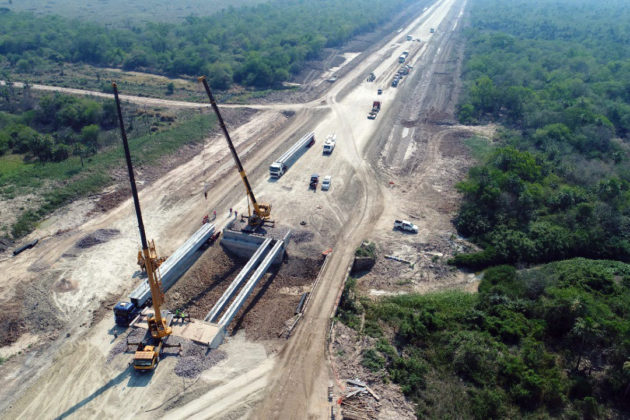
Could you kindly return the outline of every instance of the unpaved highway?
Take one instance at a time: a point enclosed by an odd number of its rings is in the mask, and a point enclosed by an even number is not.
[[[414,69],[425,68],[449,51],[431,45],[450,39],[439,31],[450,31],[461,16],[462,0],[441,0],[388,40],[331,86],[325,96],[309,103],[246,106],[260,111],[252,120],[232,133],[260,201],[273,202],[274,219],[294,228],[302,222],[317,235],[317,241],[335,248],[303,320],[279,355],[266,354],[264,347],[238,335],[224,346],[229,358],[203,374],[197,383],[186,383],[172,374],[173,360],[165,360],[155,374],[141,379],[127,370],[121,359],[110,364],[103,363],[115,339],[111,314],[94,325],[79,314],[96,310],[106,297],[133,287],[128,275],[134,271],[137,242],[132,209],[129,201],[100,216],[88,218],[89,202],[79,202],[59,212],[32,236],[47,237],[38,247],[8,262],[0,262],[0,269],[11,274],[0,290],[3,299],[10,299],[17,284],[37,281],[39,286],[51,289],[63,279],[75,288],[68,293],[52,293],[50,304],[60,309],[62,319],[70,325],[67,336],[56,337],[48,344],[39,347],[29,356],[16,357],[2,367],[4,388],[0,391],[0,409],[7,418],[67,417],[78,418],[106,417],[127,418],[166,416],[173,418],[232,418],[251,416],[262,418],[326,418],[330,413],[325,391],[331,379],[326,357],[326,336],[335,301],[356,248],[390,214],[403,205],[385,191],[387,175],[373,158],[375,143],[384,150],[399,140],[391,135],[396,106],[402,99],[414,104],[414,98],[404,98],[411,76],[396,89],[388,86],[401,52],[410,49]],[[247,204],[222,137],[210,138],[203,153],[140,191],[147,228],[165,254],[171,253],[198,225],[202,215],[215,208],[222,215],[228,207],[244,210]],[[320,140],[331,132],[337,132],[338,144],[332,156],[324,157],[315,149],[304,155],[280,180],[273,182],[266,177],[266,168],[274,156],[307,130],[313,129]],[[117,229],[121,234],[113,240],[87,250],[78,250],[73,246],[82,236],[99,228]],[[328,193],[308,191],[308,178],[313,171],[333,176],[333,187]],[[125,99],[157,106],[200,107],[204,104],[129,97]],[[383,110],[375,121],[365,119],[373,101],[378,98],[383,102]],[[209,200],[203,200],[201,192],[205,182],[212,184]],[[395,152],[390,163],[403,164],[406,153]],[[373,70],[378,79],[373,83],[365,82],[364,76]],[[415,44],[404,41],[408,32],[423,41]],[[294,116],[286,117],[280,110],[295,110]],[[434,36],[428,32],[431,27],[440,28]],[[384,88],[384,94],[376,97],[376,88]]]

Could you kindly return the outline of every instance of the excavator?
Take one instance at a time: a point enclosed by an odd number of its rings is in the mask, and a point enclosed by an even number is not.
[[[202,83],[205,89],[212,107],[218,119],[219,123],[227,142],[232,155],[236,164],[242,180],[245,186],[248,198],[248,225],[253,230],[266,223],[273,225],[271,218],[271,204],[266,204],[258,203],[248,180],[247,176],[236,151],[218,107],[205,76],[201,76],[198,80]],[[250,200],[253,207],[253,215],[249,204]]]
[[[152,339],[147,343],[126,343],[129,345],[133,344],[137,345],[133,362],[134,369],[141,371],[153,370],[157,365],[163,348],[170,347],[181,347],[181,345],[168,345],[164,339],[171,335],[172,331],[161,311],[161,306],[164,301],[164,295],[161,288],[161,281],[157,269],[163,260],[158,255],[154,240],[147,241],[135,180],[127,138],[123,120],[118,91],[116,83],[112,83],[125,155],[128,172],[142,246],[142,257],[150,288],[154,314],[147,317],[148,330]]]

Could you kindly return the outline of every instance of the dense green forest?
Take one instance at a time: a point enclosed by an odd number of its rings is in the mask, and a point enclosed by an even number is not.
[[[0,12],[0,54],[6,66],[22,72],[50,71],[54,63],[71,62],[149,72],[171,76],[208,74],[211,84],[217,89],[226,89],[234,82],[247,86],[263,87],[276,86],[300,71],[306,60],[318,58],[324,47],[338,46],[359,33],[375,29],[413,1],[409,0],[348,0],[341,3],[337,0],[306,2],[298,0],[274,0],[267,3],[246,7],[226,9],[209,17],[188,17],[182,24],[152,23],[135,26],[130,29],[109,29],[99,25],[54,16],[38,17],[26,13]]]
[[[571,419],[626,418],[630,413],[630,265],[612,261],[572,259],[518,272],[511,266],[499,266],[486,270],[477,294],[449,292],[426,295],[402,295],[375,302],[367,298],[357,300],[353,291],[357,284],[352,278],[347,282],[338,314],[340,320],[357,330],[361,328],[360,315],[365,317],[362,333],[377,339],[373,347],[363,350],[362,365],[399,385],[405,395],[417,404],[417,418],[541,418],[554,417]]]
[[[52,161],[57,162],[63,161],[73,154],[83,157],[91,156],[96,153],[99,147],[99,136],[102,130],[112,129],[116,124],[116,113],[113,101],[108,101],[103,103],[84,98],[79,99],[74,97],[59,94],[45,96],[39,100],[37,106],[26,111],[12,113],[0,111],[0,156],[10,153],[23,155],[26,161],[31,161],[35,160],[41,163]],[[28,92],[21,100],[22,104],[35,101]],[[11,89],[10,87],[2,87],[0,91]]]
[[[501,263],[538,263],[579,256],[630,261],[630,173],[629,156],[630,120],[630,9],[625,1],[615,0],[601,4],[588,0],[543,0],[507,2],[496,0],[476,0],[472,6],[464,74],[465,90],[459,110],[459,119],[465,123],[499,122],[507,128],[500,133],[495,149],[458,187],[465,197],[455,223],[459,232],[481,246],[482,252],[455,256],[454,263],[477,269]]]
[[[191,15],[198,16],[208,16],[228,7],[237,7],[261,3],[267,0],[183,0],[152,0],[148,2],[144,0],[47,0],[43,2],[39,0],[0,0],[0,7],[4,7],[17,12],[31,12],[37,15],[56,15],[74,18],[84,21],[91,21],[118,27],[123,27],[131,24],[143,22],[179,22]]]

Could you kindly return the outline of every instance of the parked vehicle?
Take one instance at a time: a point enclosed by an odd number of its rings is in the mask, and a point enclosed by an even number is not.
[[[408,221],[402,220],[395,220],[394,223],[394,229],[398,229],[404,231],[415,233],[418,233],[418,227],[412,223]]]
[[[317,174],[313,174],[310,179],[310,181],[309,188],[315,190],[317,189],[317,186],[319,182],[319,175]]]
[[[378,89],[377,94],[380,95],[384,92],[383,91],[382,89]]]
[[[321,190],[325,191],[330,189],[331,183],[331,175],[324,177],[322,182],[321,189]]]
[[[334,134],[329,134],[326,139],[323,146],[323,153],[326,154],[331,154],[333,151],[335,147],[336,143],[336,135]]]

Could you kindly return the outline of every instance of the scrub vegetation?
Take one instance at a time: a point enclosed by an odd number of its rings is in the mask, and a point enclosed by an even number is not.
[[[459,232],[482,247],[484,251],[456,256],[453,263],[476,269],[502,263],[519,264],[547,262],[579,256],[630,261],[630,168],[629,163],[630,105],[630,11],[624,1],[613,1],[602,4],[586,0],[545,0],[506,2],[495,0],[477,0],[472,7],[472,27],[469,31],[464,75],[466,87],[459,110],[459,118],[464,123],[500,122],[506,128],[499,134],[496,148],[469,175],[459,186],[464,198],[456,223]]]
[[[571,259],[521,271],[506,265],[487,269],[477,294],[451,291],[424,295],[401,295],[376,301],[357,297],[355,279],[349,279],[340,304],[338,319],[358,331],[361,327],[360,317],[365,317],[361,333],[376,338],[375,345],[363,352],[363,366],[400,385],[404,394],[417,404],[417,417],[422,418],[599,418],[624,418],[630,414],[630,265],[614,261]]]

